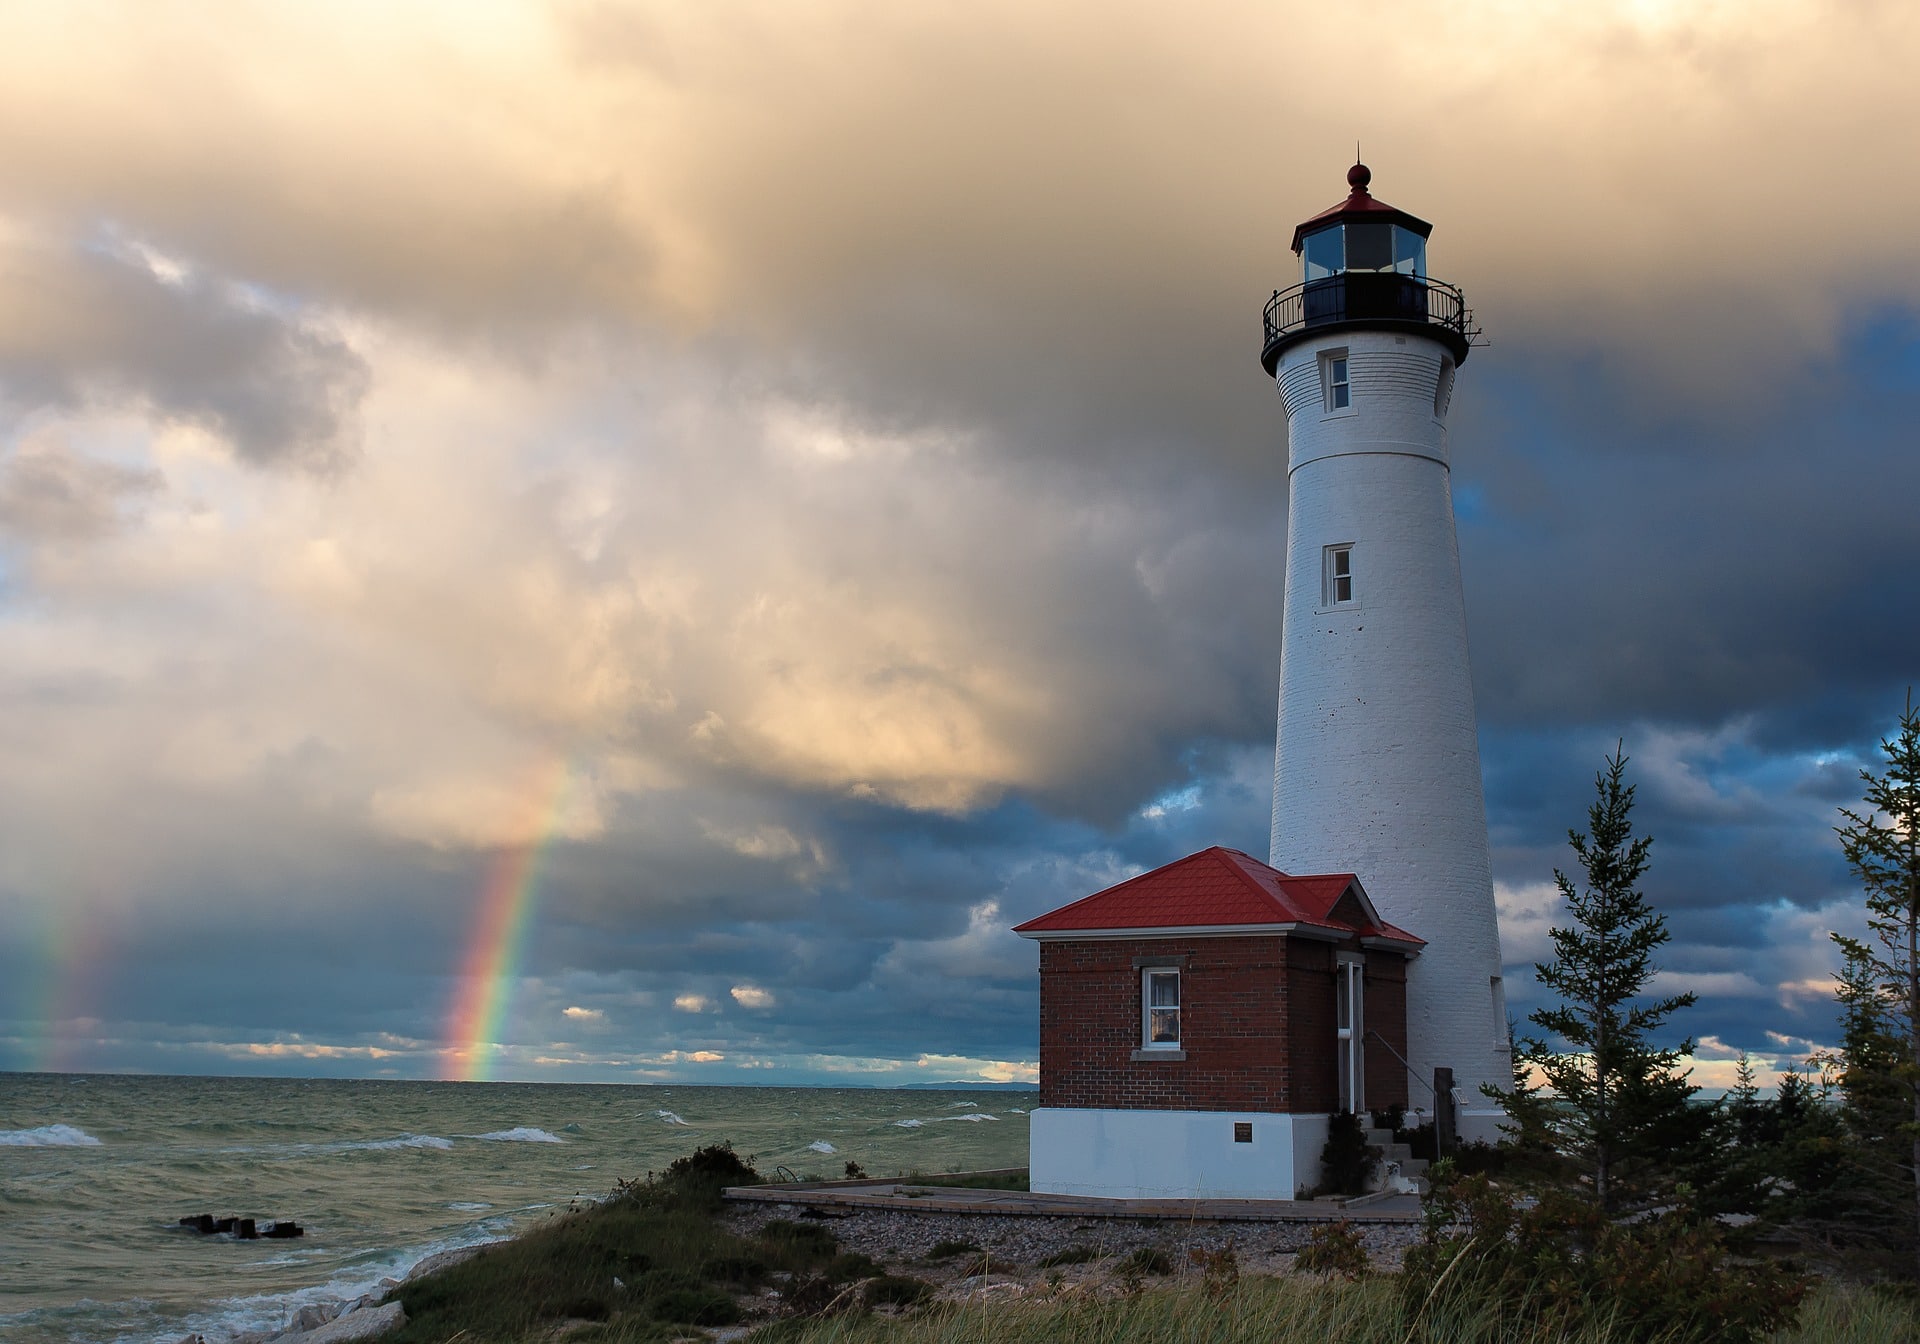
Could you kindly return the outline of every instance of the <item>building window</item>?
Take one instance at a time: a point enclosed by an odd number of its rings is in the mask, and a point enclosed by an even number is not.
[[[1351,398],[1348,355],[1345,350],[1324,353],[1321,357],[1321,366],[1325,409],[1330,412],[1350,408]]]
[[[1354,600],[1351,561],[1351,543],[1326,546],[1323,552],[1323,607],[1331,607],[1349,603]]]
[[[1143,971],[1143,1049],[1179,1049],[1181,1045],[1180,996],[1180,971],[1172,968],[1148,968]]]

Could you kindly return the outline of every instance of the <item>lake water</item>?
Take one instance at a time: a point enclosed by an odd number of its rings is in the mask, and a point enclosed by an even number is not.
[[[1025,1166],[1031,1092],[643,1086],[0,1074],[0,1339],[19,1344],[77,1341],[175,1341],[195,1331],[216,1342],[241,1331],[281,1327],[301,1304],[353,1298],[437,1250],[498,1238],[709,1143],[729,1140],[765,1174],[841,1176],[848,1160],[877,1175]],[[178,1219],[202,1213],[299,1222],[306,1235],[296,1240],[240,1241],[181,1229]]]

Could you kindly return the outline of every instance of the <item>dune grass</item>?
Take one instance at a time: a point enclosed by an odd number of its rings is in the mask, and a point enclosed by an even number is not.
[[[1245,1279],[1232,1292],[1212,1295],[1193,1282],[1121,1297],[1064,1296],[936,1309],[904,1321],[846,1317],[787,1325],[767,1338],[784,1344],[1101,1344],[1118,1339],[1135,1344],[1408,1344],[1657,1344],[1660,1340],[1604,1324],[1565,1334],[1526,1318],[1457,1303],[1449,1310],[1426,1314],[1402,1301],[1398,1283],[1384,1277],[1356,1282],[1302,1277]],[[1830,1284],[1807,1299],[1797,1327],[1774,1336],[1774,1344],[1879,1344],[1920,1339],[1920,1314],[1910,1300],[1842,1284]]]
[[[1498,1295],[1457,1281],[1433,1300],[1413,1303],[1399,1277],[1267,1277],[1214,1272],[1220,1266],[1117,1262],[1110,1273],[1073,1286],[1057,1263],[1049,1283],[1016,1300],[943,1304],[929,1301],[929,1285],[842,1249],[821,1222],[772,1220],[751,1236],[734,1236],[717,1219],[721,1186],[741,1183],[731,1151],[716,1147],[694,1155],[701,1165],[616,1191],[606,1202],[552,1218],[518,1238],[396,1291],[409,1322],[390,1344],[531,1344],[564,1338],[571,1344],[646,1344],[697,1337],[707,1328],[747,1322],[742,1303],[771,1305],[791,1314],[754,1331],[767,1344],[1043,1344],[1124,1340],[1133,1344],[1563,1344],[1661,1344],[1605,1318],[1564,1334],[1554,1311],[1498,1306]],[[1920,1304],[1914,1297],[1835,1282],[1824,1283],[1802,1305],[1796,1326],[1772,1337],[1772,1344],[1872,1344],[1920,1338]],[[898,1317],[869,1315],[875,1305],[908,1313]],[[956,1254],[970,1249],[957,1241],[935,1249]]]
[[[1024,1169],[1005,1172],[929,1174],[917,1173],[901,1178],[905,1183],[935,1187],[1027,1192],[1029,1188],[1029,1173]]]

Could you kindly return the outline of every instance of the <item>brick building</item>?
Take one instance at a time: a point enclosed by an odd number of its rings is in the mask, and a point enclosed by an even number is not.
[[[1215,846],[1016,926],[1015,932],[1041,943],[1040,1107],[1032,1116],[1031,1178],[1034,1190],[1120,1197],[1166,1195],[1289,1198],[1314,1181],[1331,1111],[1407,1104],[1407,963],[1425,944],[1381,918],[1354,874],[1292,877],[1238,851]]]

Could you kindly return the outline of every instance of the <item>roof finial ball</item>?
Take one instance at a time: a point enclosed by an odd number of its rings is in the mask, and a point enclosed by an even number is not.
[[[1348,184],[1357,192],[1365,195],[1372,179],[1370,169],[1362,163],[1357,162],[1348,170],[1347,177]]]

